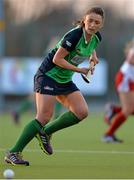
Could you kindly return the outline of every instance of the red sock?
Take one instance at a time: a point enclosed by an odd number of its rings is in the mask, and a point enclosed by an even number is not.
[[[117,113],[121,111],[122,109],[122,107],[117,105],[113,105],[113,108],[112,106],[114,113]],[[131,114],[134,115],[134,112]]]
[[[120,112],[122,110],[121,106],[113,105],[113,111],[116,113]]]
[[[125,122],[126,118],[126,117],[121,110],[120,112],[116,114],[113,118],[113,119],[112,123],[108,129],[105,134],[111,136],[112,136],[119,127]]]

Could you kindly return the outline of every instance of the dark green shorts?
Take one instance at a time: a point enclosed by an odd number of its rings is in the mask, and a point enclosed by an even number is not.
[[[67,83],[63,84],[57,82],[51,78],[45,75],[40,72],[38,72],[34,77],[34,91],[39,93],[42,94],[47,94],[56,96],[57,95],[62,95],[69,94],[75,91],[79,91],[79,90],[75,84],[71,81]]]

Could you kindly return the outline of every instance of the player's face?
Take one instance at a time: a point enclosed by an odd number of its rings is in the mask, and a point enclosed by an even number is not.
[[[85,16],[84,21],[85,26],[84,26],[86,33],[91,35],[97,32],[103,25],[103,20],[101,16],[95,13],[90,13],[90,14]]]

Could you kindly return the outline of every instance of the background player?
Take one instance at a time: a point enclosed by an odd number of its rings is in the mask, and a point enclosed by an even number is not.
[[[117,138],[116,139],[115,133],[119,128],[127,119],[130,115],[134,115],[134,40],[132,40],[126,44],[125,51],[125,61],[117,73],[115,79],[115,84],[117,92],[119,97],[120,103],[122,105],[118,105],[109,103],[106,107],[105,117],[105,121],[109,126],[105,133],[104,137],[101,139],[105,142],[116,142],[120,143],[123,142],[123,141]]]

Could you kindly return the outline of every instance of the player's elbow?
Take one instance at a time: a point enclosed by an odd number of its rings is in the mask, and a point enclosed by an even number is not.
[[[57,58],[54,57],[52,61],[53,61],[53,63],[57,65]]]

